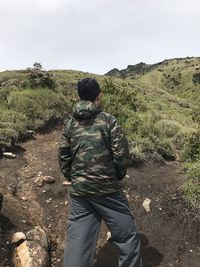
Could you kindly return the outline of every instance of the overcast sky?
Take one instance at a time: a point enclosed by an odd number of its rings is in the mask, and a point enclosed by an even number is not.
[[[193,56],[200,56],[200,1],[198,0],[0,0],[0,70],[11,69],[23,69],[30,66],[35,62],[40,62],[45,69],[73,69],[102,74],[115,67],[120,69],[124,68],[129,64],[135,64],[140,62],[153,63],[161,61],[167,58]]]

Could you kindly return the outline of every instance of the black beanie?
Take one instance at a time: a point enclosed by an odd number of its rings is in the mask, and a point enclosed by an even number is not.
[[[80,81],[79,81],[77,85],[78,89],[78,94],[81,100],[87,100],[93,102],[95,101],[96,97],[100,94],[101,90],[100,91],[100,86],[96,80],[92,78],[85,78]]]

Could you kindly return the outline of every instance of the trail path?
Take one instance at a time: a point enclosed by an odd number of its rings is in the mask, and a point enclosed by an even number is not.
[[[9,242],[11,234],[17,230],[25,231],[39,224],[46,230],[51,242],[50,253],[51,251],[51,266],[61,267],[67,218],[69,206],[69,198],[67,192],[67,187],[63,187],[64,179],[59,170],[57,157],[58,145],[61,134],[61,130],[56,130],[52,132],[44,135],[38,134],[34,139],[22,144],[23,151],[20,152],[14,160],[4,158],[0,160],[0,188],[3,193],[5,198],[0,219],[0,266],[5,267],[9,266]],[[130,168],[128,172],[129,177],[125,179],[124,183],[125,193],[128,199],[139,229],[142,243],[142,251],[144,262],[144,267],[200,267],[200,244],[199,221],[195,222],[195,217],[185,206],[179,191],[181,185],[185,178],[178,162],[159,162],[146,164],[141,167],[136,169]],[[96,267],[118,267],[116,249],[106,239],[107,228],[103,223],[97,245],[97,253],[94,265]],[[34,180],[39,175],[49,175],[56,178],[55,184],[45,184],[40,187],[34,184]],[[142,205],[143,201],[147,198],[151,199],[151,211],[147,213]],[[192,224],[189,223],[192,217]]]

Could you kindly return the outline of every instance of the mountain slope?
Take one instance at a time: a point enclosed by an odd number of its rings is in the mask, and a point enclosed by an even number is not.
[[[192,100],[194,103],[200,106],[200,57],[193,57],[191,58],[178,58],[166,60],[162,62],[156,64],[148,65],[144,63],[140,63],[135,65],[129,65],[127,68],[120,71],[116,69],[109,71],[107,75],[115,76],[128,79],[132,79],[137,82],[142,86],[150,88],[157,88],[165,90],[172,94],[179,96],[179,97]]]

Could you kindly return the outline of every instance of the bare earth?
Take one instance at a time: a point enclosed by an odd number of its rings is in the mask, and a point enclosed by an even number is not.
[[[4,201],[2,211],[0,215],[0,267],[6,267],[10,266],[10,247],[9,243],[12,233],[19,230],[25,232],[36,225],[40,225],[46,232],[49,238],[51,259],[50,266],[54,266],[58,267],[62,266],[62,259],[65,240],[65,235],[69,205],[70,200],[67,191],[67,187],[63,187],[64,179],[59,170],[57,156],[58,146],[62,130],[58,129],[54,131],[43,135],[39,134],[33,139],[21,144],[22,148],[17,154],[16,159],[8,159],[4,158],[0,160],[0,190],[4,195]],[[164,267],[200,267],[200,228],[198,216],[189,210],[184,202],[180,193],[180,187],[185,178],[178,162],[155,162],[146,164],[138,168],[130,168],[128,172],[129,177],[124,180],[124,189],[128,199],[139,229],[141,238],[144,267],[151,267],[155,266]],[[96,255],[94,262],[94,267],[114,267],[118,266],[117,259],[117,250],[111,243],[106,241],[107,228],[103,223],[98,241]],[[41,187],[36,186],[33,182],[38,175],[49,175],[56,178],[55,184],[45,184]],[[147,213],[142,206],[143,202],[147,197],[151,199],[151,211]]]

